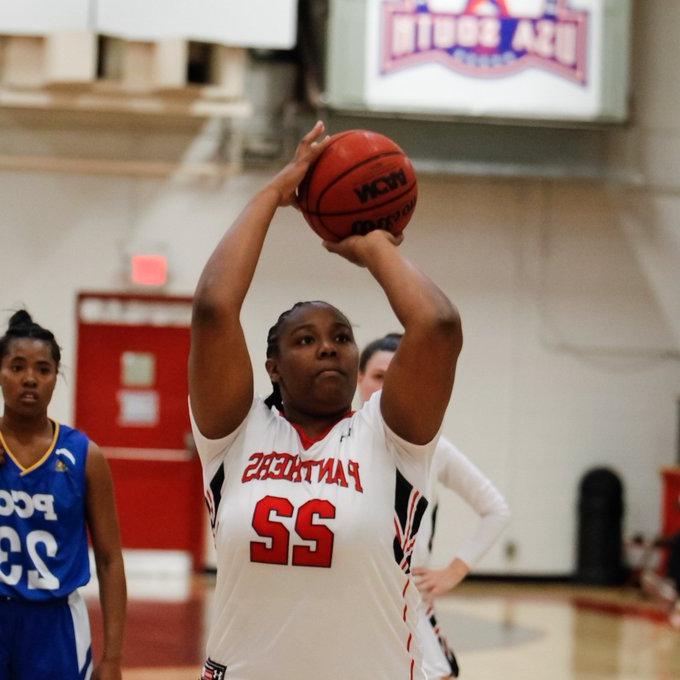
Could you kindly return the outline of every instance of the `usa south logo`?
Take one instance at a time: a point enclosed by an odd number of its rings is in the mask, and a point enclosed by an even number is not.
[[[380,68],[382,75],[421,64],[434,62],[470,77],[501,78],[529,68],[543,69],[583,86],[587,85],[587,46],[590,17],[589,11],[572,9],[569,0],[543,0],[542,10],[537,14],[524,16],[513,9],[512,0],[466,0],[459,12],[431,9],[429,1],[405,0],[386,0],[381,7],[382,37]]]

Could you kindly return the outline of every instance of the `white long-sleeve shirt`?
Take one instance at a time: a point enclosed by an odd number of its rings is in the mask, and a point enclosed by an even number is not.
[[[437,504],[437,485],[441,484],[461,497],[476,513],[480,518],[475,531],[460,546],[455,555],[470,567],[474,566],[492,546],[509,521],[510,515],[509,507],[503,496],[489,479],[459,450],[445,438],[441,436],[434,453],[430,475],[429,504],[418,534],[413,561],[414,566],[424,566],[429,561],[430,547],[433,531],[433,520],[432,511]]]

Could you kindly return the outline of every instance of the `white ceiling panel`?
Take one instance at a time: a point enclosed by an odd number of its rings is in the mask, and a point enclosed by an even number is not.
[[[89,27],[91,9],[93,0],[0,0],[0,34],[13,35],[43,35],[59,31],[72,30],[83,30]]]
[[[156,40],[169,37],[180,37],[193,40],[240,46],[265,48],[286,49],[292,48],[296,43],[297,0],[162,0],[98,0],[96,30],[100,33],[138,40]]]

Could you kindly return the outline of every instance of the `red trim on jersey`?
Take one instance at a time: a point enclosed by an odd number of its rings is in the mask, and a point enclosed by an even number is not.
[[[422,495],[417,489],[412,489],[409,503],[410,503],[407,516],[406,525],[403,532],[396,514],[395,513],[394,522],[396,536],[403,553],[403,557],[399,567],[406,572],[409,568],[411,555],[415,545],[416,537],[411,535],[413,531],[413,526],[418,502]]]
[[[410,630],[409,635],[406,642],[406,650],[411,658],[410,671],[410,680],[413,680],[413,677],[415,661],[411,653],[411,646],[413,634]],[[405,585],[402,591],[402,596],[404,599],[407,591],[411,583],[411,579],[407,578]],[[408,605],[409,604],[405,603],[402,616],[405,623],[407,619]]]
[[[314,444],[324,439],[328,434],[338,423],[354,414],[354,411],[350,410],[343,415],[330,425],[317,436],[311,436],[306,433],[300,424],[290,421],[282,412],[281,414],[290,424],[295,429],[299,436],[302,445],[305,450],[309,449]]]
[[[415,493],[413,493],[409,510],[407,527],[406,528],[406,536],[411,536],[413,528],[413,523],[416,505],[417,502],[421,494],[415,489]]]
[[[410,579],[408,579],[402,592],[402,598],[404,598],[407,590],[410,584]]]

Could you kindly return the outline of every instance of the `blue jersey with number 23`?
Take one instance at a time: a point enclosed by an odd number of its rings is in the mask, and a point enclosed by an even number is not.
[[[65,597],[88,582],[90,577],[85,515],[86,476],[85,471],[89,440],[82,432],[54,422],[54,436],[51,446],[42,458],[29,468],[23,468],[1,440],[6,454],[4,464],[0,465],[0,597],[32,601],[46,601]]]

